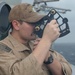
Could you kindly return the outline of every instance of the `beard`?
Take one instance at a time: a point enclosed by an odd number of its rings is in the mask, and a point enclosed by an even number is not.
[[[33,33],[27,36],[21,37],[23,40],[28,41],[35,40],[36,38],[36,34]]]

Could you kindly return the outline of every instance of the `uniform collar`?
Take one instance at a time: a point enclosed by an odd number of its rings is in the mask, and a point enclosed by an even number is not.
[[[13,47],[18,51],[30,50],[31,47],[32,50],[32,46],[33,46],[31,42],[29,42],[29,43],[30,48],[27,47],[27,46],[23,44],[18,41],[10,34],[9,34],[8,38]]]

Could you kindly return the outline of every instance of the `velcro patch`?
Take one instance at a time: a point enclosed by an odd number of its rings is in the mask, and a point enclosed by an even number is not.
[[[3,51],[10,52],[11,50],[11,48],[10,48],[6,45],[2,43],[0,43],[0,50],[5,50]]]

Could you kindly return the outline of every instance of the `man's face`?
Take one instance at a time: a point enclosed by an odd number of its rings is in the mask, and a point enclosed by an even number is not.
[[[36,37],[34,33],[33,34],[34,30],[34,26],[28,23],[24,22],[20,25],[19,29],[19,33],[20,37],[24,40],[34,40]]]

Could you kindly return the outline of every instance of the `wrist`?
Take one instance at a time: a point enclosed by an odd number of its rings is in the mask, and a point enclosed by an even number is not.
[[[44,37],[41,38],[44,40],[44,41],[50,43],[48,44],[52,44],[52,43],[51,39],[46,37],[45,35]]]
[[[49,56],[50,58],[50,52],[49,50],[46,56],[44,61],[47,61],[48,59]]]

